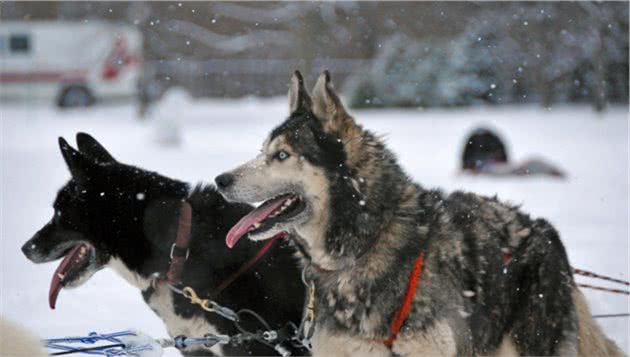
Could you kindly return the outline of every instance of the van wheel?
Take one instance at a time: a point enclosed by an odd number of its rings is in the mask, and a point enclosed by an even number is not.
[[[79,107],[86,107],[91,105],[94,103],[94,99],[91,93],[86,87],[78,85],[72,85],[74,86],[65,87],[61,92],[58,98],[57,103],[58,107],[62,108]]]

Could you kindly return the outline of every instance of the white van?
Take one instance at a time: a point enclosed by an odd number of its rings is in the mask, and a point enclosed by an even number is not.
[[[142,50],[142,36],[139,30],[132,26],[116,23],[91,20],[87,21],[0,21],[0,100],[37,100],[54,101],[59,107],[86,106],[96,102],[135,97],[139,91],[138,82],[141,72]]]

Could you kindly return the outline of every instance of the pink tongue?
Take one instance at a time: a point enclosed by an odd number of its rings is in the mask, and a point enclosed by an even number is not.
[[[88,248],[84,244],[78,243],[72,249],[64,258],[56,270],[52,278],[49,291],[49,305],[51,309],[55,309],[56,301],[59,293],[63,286],[62,284],[66,275],[79,255],[82,247]]]
[[[226,237],[226,245],[230,248],[232,248],[242,236],[246,234],[253,225],[261,222],[282,205],[288,198],[287,197],[283,197],[265,203],[251,212],[240,220],[238,223],[231,228]]]

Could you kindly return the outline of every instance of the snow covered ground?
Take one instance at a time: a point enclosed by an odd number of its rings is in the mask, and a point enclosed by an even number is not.
[[[84,334],[90,331],[106,332],[132,327],[156,337],[167,336],[162,323],[142,301],[140,293],[109,270],[100,271],[80,289],[62,291],[56,311],[49,310],[47,303],[48,285],[56,264],[33,265],[21,253],[18,247],[50,218],[52,201],[58,188],[70,177],[57,148],[57,136],[63,135],[72,142],[76,131],[90,132],[120,160],[193,182],[211,180],[219,173],[255,155],[268,131],[287,114],[286,99],[190,102],[181,98],[164,102],[153,114],[160,120],[137,121],[133,106],[109,107],[60,112],[50,107],[0,104],[2,169],[1,176],[1,315],[20,322],[42,337]],[[628,280],[628,113],[626,108],[613,108],[599,116],[587,107],[557,107],[547,110],[536,107],[498,107],[449,110],[386,110],[353,112],[360,122],[376,132],[387,134],[387,140],[405,168],[416,180],[429,187],[440,186],[446,190],[463,189],[489,195],[498,194],[500,198],[521,204],[532,215],[548,218],[560,231],[573,266]],[[512,159],[519,160],[534,154],[541,154],[564,169],[570,176],[565,180],[542,178],[489,178],[460,176],[456,170],[464,136],[480,123],[494,127],[508,139]],[[629,297],[585,290],[593,313],[628,313]],[[599,320],[606,332],[628,352],[628,318]],[[181,135],[181,146],[169,147],[160,144],[158,139],[178,128]],[[171,349],[168,355],[179,355]]]

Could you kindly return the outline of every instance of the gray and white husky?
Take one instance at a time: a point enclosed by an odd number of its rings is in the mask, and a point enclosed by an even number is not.
[[[327,71],[320,76],[310,96],[304,87],[302,76],[296,71],[291,81],[289,93],[290,116],[267,136],[259,156],[215,179],[220,192],[233,202],[265,202],[238,222],[227,235],[227,245],[234,246],[243,235],[257,241],[268,239],[281,232],[287,232],[300,253],[307,277],[314,282],[315,310],[314,356],[392,355],[622,355],[616,345],[604,336],[592,318],[583,296],[576,287],[565,250],[556,230],[544,219],[532,218],[515,207],[487,197],[461,191],[448,195],[413,182],[398,164],[395,156],[376,135],[365,129],[349,115],[334,90]],[[394,327],[397,319],[402,328]]]

